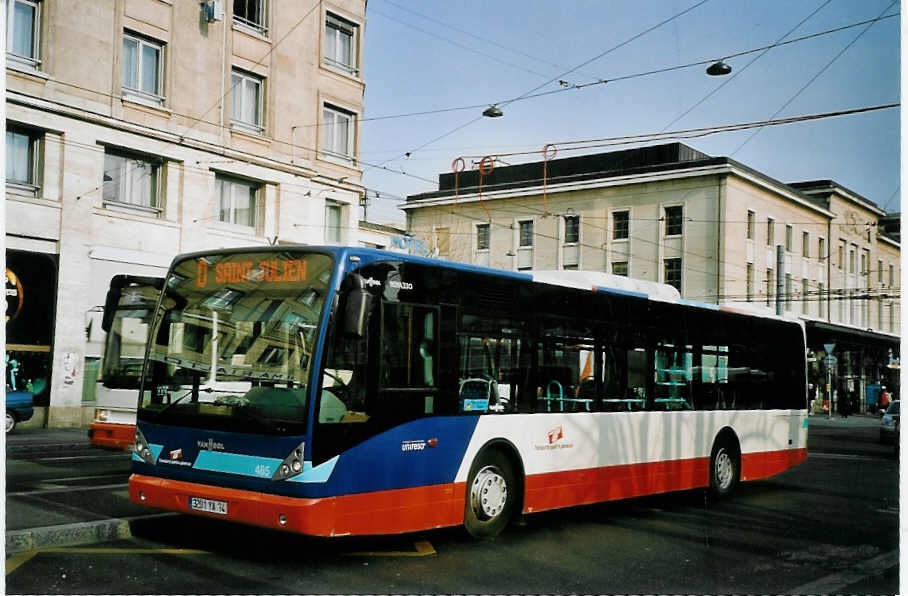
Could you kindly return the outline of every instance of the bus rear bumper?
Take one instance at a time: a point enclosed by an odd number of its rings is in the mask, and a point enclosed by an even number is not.
[[[129,480],[129,495],[132,502],[145,506],[316,536],[335,536],[353,534],[392,534],[460,524],[463,520],[464,486],[444,485],[320,498],[305,498],[289,497],[132,474]],[[195,510],[190,507],[192,497],[225,503],[226,513],[214,513]]]
[[[90,425],[88,434],[92,446],[117,449],[122,450],[129,450],[135,438],[135,425],[129,424],[118,424],[94,422]]]

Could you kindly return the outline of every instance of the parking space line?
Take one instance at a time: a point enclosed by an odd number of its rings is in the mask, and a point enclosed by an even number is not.
[[[5,574],[8,575],[17,568],[35,556],[39,551],[27,551],[12,555],[6,559],[6,569]]]
[[[361,556],[384,557],[420,557],[436,555],[437,553],[429,541],[418,541],[414,543],[415,551],[361,551],[344,553],[345,556]]]

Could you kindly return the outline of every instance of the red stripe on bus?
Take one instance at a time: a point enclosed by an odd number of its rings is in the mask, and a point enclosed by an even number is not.
[[[118,424],[93,422],[90,426],[90,444],[97,447],[112,448],[123,450],[128,450],[134,441],[135,435],[135,425],[131,424]]]
[[[624,465],[532,475],[527,477],[524,512],[528,513],[567,507],[709,486],[709,457],[680,460]],[[754,480],[771,476],[805,461],[807,456],[806,448],[768,452],[743,454],[741,460],[741,480]]]
[[[658,493],[682,490],[709,485],[709,458],[694,459],[623,465],[534,475],[526,477],[526,491],[524,511],[528,513],[570,506],[622,499]]]
[[[133,474],[129,481],[129,496],[134,503],[164,509],[195,514],[249,524],[319,536],[332,536],[350,534],[392,534],[462,524],[465,488],[463,484],[449,484],[313,499],[288,497],[198,484]],[[227,515],[189,510],[190,496],[227,502]],[[285,525],[280,523],[281,514],[286,521]]]
[[[742,469],[741,480],[755,480],[769,477],[801,463],[807,459],[807,448],[767,452],[743,454],[741,463]]]

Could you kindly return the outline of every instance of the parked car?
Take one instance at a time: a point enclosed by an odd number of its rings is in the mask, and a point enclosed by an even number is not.
[[[900,412],[900,400],[894,400],[886,410],[881,419],[880,426],[880,442],[891,443],[897,440],[898,435]]]
[[[6,433],[12,433],[18,422],[24,422],[30,419],[33,415],[33,393],[26,391],[6,391]]]

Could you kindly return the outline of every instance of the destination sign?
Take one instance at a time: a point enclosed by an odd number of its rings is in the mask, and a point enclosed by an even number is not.
[[[197,259],[196,264],[196,287],[203,288],[213,283],[217,285],[244,283],[289,283],[307,281],[307,261],[300,259],[275,259],[252,261],[219,262],[212,265],[203,259]]]

